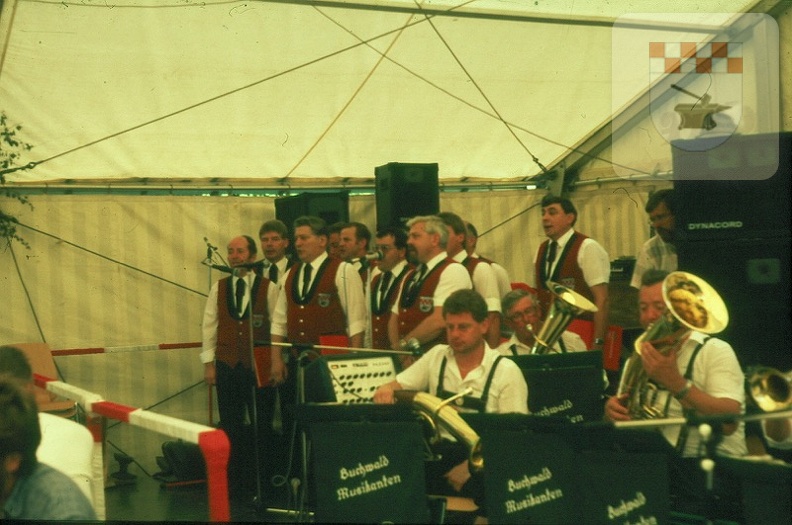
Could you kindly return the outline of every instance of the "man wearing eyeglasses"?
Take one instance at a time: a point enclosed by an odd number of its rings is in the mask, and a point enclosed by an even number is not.
[[[535,334],[538,334],[543,323],[541,319],[538,299],[536,295],[524,289],[515,289],[505,295],[502,300],[502,310],[506,327],[513,332],[511,338],[500,345],[496,350],[503,355],[509,356],[530,354],[535,341]],[[569,331],[565,331],[553,347],[554,351],[561,352],[586,351],[586,345],[579,335]]]
[[[646,241],[637,257],[630,285],[638,290],[641,286],[641,276],[648,270],[652,269],[670,272],[677,270],[677,252],[674,244],[675,224],[675,204],[674,189],[663,189],[651,194],[644,209],[648,213],[650,226],[654,229],[655,235]]]
[[[369,302],[369,326],[367,343],[371,348],[387,350],[391,349],[391,345],[388,335],[388,323],[402,282],[407,273],[415,267],[406,261],[407,243],[407,235],[405,230],[399,227],[389,227],[376,232],[376,250],[382,253],[382,258],[372,273]]]

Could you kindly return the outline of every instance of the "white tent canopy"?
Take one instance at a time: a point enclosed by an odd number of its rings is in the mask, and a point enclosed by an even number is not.
[[[707,0],[681,6],[678,1],[632,2],[533,2],[494,0],[416,2],[400,0],[354,2],[200,1],[87,0],[80,2],[14,0],[3,2],[2,21],[5,37],[0,73],[0,106],[12,122],[23,125],[23,138],[35,147],[22,160],[37,163],[33,169],[12,174],[8,180],[19,182],[164,179],[171,183],[199,179],[252,179],[261,184],[317,185],[333,180],[372,178],[374,167],[389,162],[438,162],[442,180],[519,180],[542,173],[540,165],[551,168],[594,131],[607,127],[614,114],[648,87],[649,78],[628,90],[613,90],[612,41],[614,22],[627,23],[634,31],[683,30],[704,41],[759,2],[748,0]],[[654,169],[636,157],[627,167],[639,172]],[[680,11],[692,11],[680,20]]]

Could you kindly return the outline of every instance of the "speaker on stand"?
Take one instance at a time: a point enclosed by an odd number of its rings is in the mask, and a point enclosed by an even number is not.
[[[439,192],[438,163],[421,164],[399,163],[393,162],[375,168],[375,188],[377,229],[395,226],[403,226],[407,220],[415,216],[432,215],[439,212]]]

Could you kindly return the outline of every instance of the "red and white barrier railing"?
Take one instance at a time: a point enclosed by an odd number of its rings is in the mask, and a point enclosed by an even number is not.
[[[108,418],[160,433],[173,438],[196,444],[200,447],[205,460],[209,503],[209,521],[230,521],[230,510],[228,494],[227,468],[230,450],[230,445],[226,435],[223,431],[207,426],[104,400],[101,396],[66,383],[34,373],[34,381],[36,385],[55,394],[78,402],[88,414],[88,428],[93,433],[95,443],[102,443],[104,439],[100,417]]]

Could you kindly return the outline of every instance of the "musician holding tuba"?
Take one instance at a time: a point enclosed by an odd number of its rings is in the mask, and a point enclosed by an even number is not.
[[[536,295],[528,290],[518,288],[507,293],[502,300],[502,311],[505,322],[505,326],[513,332],[511,338],[500,345],[497,349],[502,355],[530,355],[536,342],[536,335],[540,333],[543,323],[541,318],[539,301]],[[549,351],[556,352],[587,351],[586,344],[578,334],[565,329]]]
[[[444,302],[442,312],[449,344],[436,345],[397,376],[396,380],[379,387],[374,396],[375,403],[395,403],[396,391],[407,390],[425,392],[444,400],[469,388],[471,393],[458,399],[442,410],[449,410],[453,406],[462,410],[492,413],[528,413],[527,400],[527,386],[522,373],[516,364],[488,346],[485,339],[489,326],[487,304],[479,293],[472,289],[454,291]],[[432,449],[440,460],[427,462],[427,488],[431,494],[472,497],[480,507],[483,501],[483,480],[477,474],[472,477],[468,463],[469,445],[453,439],[444,439]]]
[[[690,411],[701,416],[739,414],[745,409],[744,376],[734,351],[727,342],[682,325],[680,329],[658,340],[641,342],[636,348],[636,366],[625,365],[618,394],[608,399],[605,406],[605,417],[613,421],[625,421],[637,418],[648,419],[652,417],[679,417]],[[694,277],[684,272],[669,273],[658,270],[649,270],[643,274],[639,294],[640,324],[650,333],[652,327],[669,315],[668,309],[673,306],[678,315],[686,318],[691,326],[704,326],[708,324],[707,316],[718,316],[719,312],[709,311],[700,304],[701,295]],[[723,425],[722,432],[724,437],[717,449],[718,453],[739,456],[747,454],[743,424]],[[691,426],[681,453],[684,458],[698,458],[700,438],[697,428]],[[648,380],[645,390],[656,390],[649,396],[637,396],[635,390],[641,386],[624,386],[628,376],[634,375],[632,368],[638,367]],[[660,427],[663,433],[672,446],[676,446],[681,432],[681,425]],[[700,474],[699,462],[690,459],[687,475],[696,476]],[[633,406],[638,397],[645,401],[652,398],[652,406]]]

